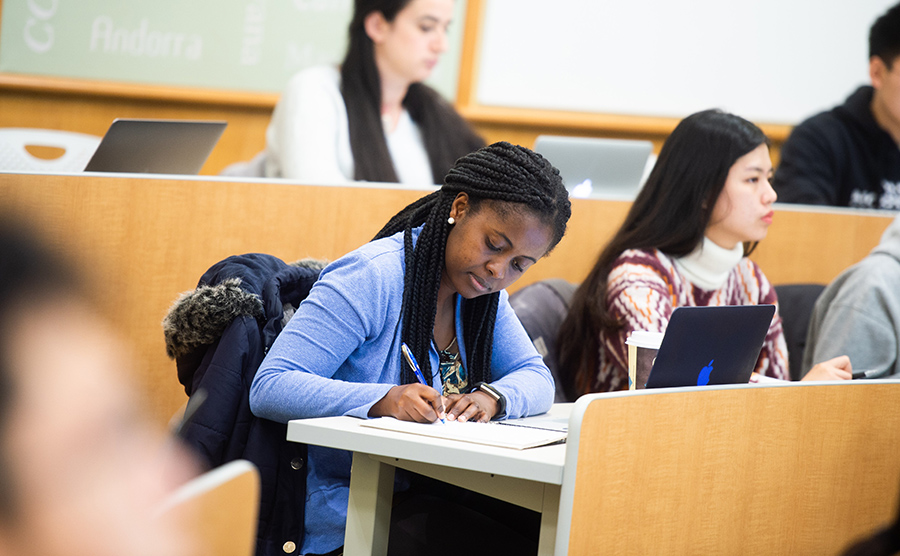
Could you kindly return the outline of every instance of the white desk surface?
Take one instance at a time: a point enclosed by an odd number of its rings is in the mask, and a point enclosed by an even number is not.
[[[562,485],[566,446],[562,444],[519,450],[481,445],[471,443],[376,429],[360,426],[361,420],[353,417],[327,417],[289,421],[287,432],[287,440],[392,458],[396,458],[443,466],[460,468],[478,472],[501,475],[543,483]],[[572,404],[557,404],[544,416],[565,417],[571,412]]]
[[[560,494],[566,457],[566,443],[520,450],[496,447],[360,426],[362,420],[351,417],[327,417],[289,421],[287,433],[287,440],[354,452],[345,537],[344,554],[385,556],[387,549],[395,468],[402,468],[518,505],[541,513],[538,553],[542,556],[552,556],[557,535]],[[568,418],[574,404],[556,404],[542,418]]]

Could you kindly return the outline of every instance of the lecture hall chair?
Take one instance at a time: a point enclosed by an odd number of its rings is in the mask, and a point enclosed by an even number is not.
[[[197,556],[207,555],[226,556],[253,556],[255,551],[260,492],[260,480],[258,470],[251,462],[244,460],[234,460],[209,471],[188,482],[172,494],[160,509],[159,516],[174,517],[179,523],[187,524],[187,529],[195,534]]]
[[[510,295],[509,302],[533,343],[553,375],[556,387],[555,403],[574,401],[567,396],[559,373],[558,356],[556,342],[558,330],[567,313],[577,285],[560,278],[550,278],[530,284]]]
[[[101,141],[100,137],[91,135],[61,130],[30,128],[0,128],[0,171],[71,172],[82,172]],[[47,148],[63,151],[59,156],[47,159],[35,156],[28,151],[28,147]]]
[[[802,363],[806,346],[807,334],[811,317],[812,311],[818,298],[825,289],[825,285],[813,283],[805,283],[801,284],[779,284],[774,286],[778,298],[780,315],[782,319],[783,329],[789,357],[789,371],[791,380],[800,380]]]

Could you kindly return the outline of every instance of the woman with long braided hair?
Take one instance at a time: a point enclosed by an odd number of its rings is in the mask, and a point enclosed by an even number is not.
[[[509,305],[505,289],[562,239],[570,213],[569,198],[556,169],[539,155],[523,147],[498,142],[459,159],[447,175],[441,189],[407,206],[378,233],[375,240],[329,264],[274,344],[253,380],[250,396],[251,409],[258,416],[281,422],[299,418],[344,415],[363,417],[392,416],[406,421],[433,422],[445,413],[447,420],[486,420],[544,413],[553,404],[554,380]],[[301,553],[327,553],[342,545],[348,496],[351,457],[348,452],[309,446],[307,521]],[[429,385],[420,384],[401,355],[401,344],[408,344]]]

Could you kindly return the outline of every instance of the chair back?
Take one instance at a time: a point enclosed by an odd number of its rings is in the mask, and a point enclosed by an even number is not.
[[[574,401],[567,398],[558,374],[557,352],[556,339],[559,327],[567,315],[570,302],[577,286],[563,279],[546,279],[526,286],[511,295],[509,301],[516,314],[553,376],[556,384],[555,402]]]
[[[587,395],[577,400],[570,419],[566,466],[561,493],[556,554],[835,554],[855,539],[891,522],[896,511],[900,472],[900,381],[852,381],[841,383],[796,383],[646,390]]]
[[[825,285],[812,283],[782,284],[774,286],[779,301],[779,313],[782,319],[784,334],[788,350],[790,376],[792,380],[801,380],[802,366],[811,314],[817,300],[825,288]]]
[[[191,533],[197,556],[213,554],[220,556],[253,556],[256,545],[256,535],[260,493],[260,478],[256,467],[247,460],[234,460],[199,476],[184,485],[170,496],[159,511],[160,517],[173,518]]]
[[[7,171],[68,172],[82,172],[101,141],[101,137],[79,133],[59,130],[23,128],[0,128],[0,170]],[[28,151],[26,147],[48,147],[65,150],[59,157],[50,159],[39,158]]]

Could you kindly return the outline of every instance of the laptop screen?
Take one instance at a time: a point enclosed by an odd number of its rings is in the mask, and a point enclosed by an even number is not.
[[[115,119],[86,166],[84,171],[99,172],[153,173],[197,175],[228,124],[222,121],[121,119]]]
[[[544,156],[558,169],[571,197],[578,198],[600,197],[633,199],[637,194],[643,182],[652,148],[651,141],[600,138],[541,135],[536,140],[534,150]]]
[[[679,307],[673,311],[647,382],[646,388],[664,387],[693,386],[711,384],[736,384],[748,382],[756,364],[775,311],[775,305],[739,305],[741,306]]]

